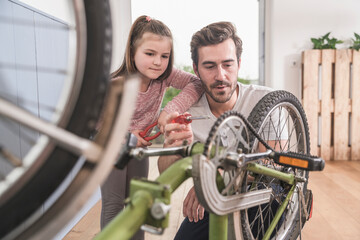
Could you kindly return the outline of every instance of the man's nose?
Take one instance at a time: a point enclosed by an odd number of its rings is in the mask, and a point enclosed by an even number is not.
[[[221,66],[219,66],[217,67],[216,78],[218,80],[225,80],[226,78],[226,73],[225,69]]]

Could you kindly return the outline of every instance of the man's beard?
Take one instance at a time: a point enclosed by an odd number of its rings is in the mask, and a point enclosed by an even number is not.
[[[204,88],[206,93],[216,102],[219,103],[225,103],[228,101],[229,101],[233,94],[236,89],[236,84],[233,84],[233,85],[227,82],[221,81],[217,81],[209,86],[211,87],[209,88],[202,82]],[[223,96],[226,94],[225,92],[215,95],[211,92],[211,89],[215,88],[220,85],[223,85],[231,88],[230,93],[229,92],[228,96]]]

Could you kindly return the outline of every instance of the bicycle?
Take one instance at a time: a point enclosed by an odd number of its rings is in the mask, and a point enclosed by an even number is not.
[[[124,138],[134,106],[136,96],[130,93],[139,86],[135,76],[110,84],[109,77],[111,57],[112,38],[110,9],[108,1],[86,0],[69,1],[69,22],[63,22],[30,7],[18,1],[1,1],[0,28],[7,34],[3,34],[0,46],[2,53],[0,59],[0,130],[1,134],[0,151],[0,239],[50,239],[68,222],[87,201],[113,166],[118,150],[118,143]],[[99,118],[103,127],[99,130]],[[92,139],[97,130],[101,131]]]
[[[193,178],[196,193],[200,203],[210,212],[209,233],[210,239],[264,239],[297,239],[312,210],[312,195],[311,190],[307,190],[308,171],[319,171],[323,170],[325,163],[322,159],[309,155],[309,134],[305,114],[298,100],[290,93],[283,91],[276,91],[268,94],[256,105],[247,120],[240,114],[236,112],[228,112],[222,115],[215,123],[210,131],[206,144],[196,143],[179,147],[160,149],[149,149],[135,148],[136,142],[130,135],[120,157],[116,167],[123,168],[131,158],[141,159],[147,156],[156,156],[178,154],[184,157],[172,165],[153,182],[146,180],[132,180],[128,206],[97,236],[95,240],[110,239],[128,239],[140,228],[160,235],[168,224],[168,214],[170,206],[170,194],[189,177]],[[231,214],[230,220],[234,229],[228,234],[228,214]],[[265,152],[257,152],[262,148],[266,148]]]
[[[12,15],[20,4],[12,1],[2,1],[1,27],[8,29],[7,24],[21,32],[26,32],[28,26],[32,27],[35,19],[40,31],[29,35],[44,34],[41,30],[68,31],[66,41],[70,50],[68,55],[69,63],[60,69],[38,65],[30,66],[12,59],[1,59],[0,77],[1,92],[0,107],[2,140],[1,144],[0,213],[0,238],[37,239],[49,239],[68,222],[104,178],[113,166],[118,152],[118,144],[125,135],[135,97],[131,95],[133,89],[137,87],[136,76],[113,84],[110,89],[109,72],[111,45],[111,27],[108,1],[83,1],[73,1],[72,9],[73,21],[69,24],[36,21],[42,19],[42,15],[28,19],[21,10],[16,18]],[[36,71],[37,75],[57,74],[66,79],[59,100],[51,104],[42,102],[38,91],[34,100],[26,101],[25,91],[18,93],[12,84],[16,82],[13,76],[17,71]],[[309,153],[307,124],[302,112],[291,106],[289,111],[304,125],[295,130],[305,136],[300,143],[298,152]],[[252,235],[247,209],[240,210],[239,215],[234,214],[234,222],[242,222],[244,227],[237,224],[236,231],[243,229],[248,235]],[[44,214],[39,214],[39,209],[54,193],[60,196],[50,204]],[[62,193],[56,191],[71,173],[75,176]],[[236,180],[234,161],[230,161],[225,173]],[[261,118],[257,118],[255,112],[251,122],[255,127],[265,121],[267,115],[261,114]],[[191,148],[191,154],[203,152],[204,146],[197,144]],[[96,130],[100,118],[103,127],[94,139],[90,139]],[[0,44],[3,53],[9,51],[15,46]],[[247,179],[243,179],[240,193],[254,190],[245,188]],[[254,146],[259,145],[257,138],[252,142],[250,137],[243,137]],[[295,170],[296,174],[304,174],[304,179],[308,178],[307,171]],[[178,162],[190,167],[191,159]],[[297,184],[297,188],[306,189],[306,182]],[[213,218],[221,223],[226,221],[214,214]],[[4,35],[2,40],[17,35],[13,33]],[[170,189],[175,189],[182,179],[178,179]],[[214,233],[224,234],[224,229],[214,229]],[[243,175],[249,175],[257,170],[248,169]],[[188,170],[183,169],[184,178],[189,175]],[[226,208],[220,211],[228,211],[231,204],[227,203]],[[291,229],[295,229],[292,221],[288,221]],[[165,197],[170,194],[168,189],[164,192]],[[20,73],[16,80],[23,80]],[[172,176],[162,175],[164,180]],[[34,105],[43,107],[34,110]],[[45,109],[50,109],[52,113],[47,113]],[[21,136],[11,136],[19,132]],[[165,206],[159,203],[160,210]],[[204,192],[202,198],[207,198]],[[8,4],[15,4],[10,8]],[[264,176],[262,172],[257,176]],[[127,234],[133,231],[128,229]],[[41,56],[41,51],[36,52]],[[153,229],[156,233],[159,229]]]

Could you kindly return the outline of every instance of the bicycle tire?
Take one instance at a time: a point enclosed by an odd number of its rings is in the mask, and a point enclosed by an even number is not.
[[[93,133],[101,113],[105,98],[108,90],[111,54],[111,25],[109,3],[105,1],[89,0],[84,2],[84,8],[86,20],[86,55],[78,61],[86,60],[84,70],[79,74],[84,76],[80,78],[81,86],[77,99],[75,100],[76,104],[63,114],[57,123],[68,131],[84,138],[90,138]],[[63,148],[56,146],[51,142],[48,143],[34,161],[34,166],[18,184],[17,189],[13,191],[5,198],[1,201],[0,210],[0,239],[12,232],[21,224],[31,217],[48,198],[60,185],[79,161],[79,157]]]
[[[290,93],[285,91],[275,91],[269,93],[260,100],[249,115],[248,120],[256,130],[256,131],[265,141],[270,140],[275,140],[275,147],[280,148],[275,150],[300,152],[309,155],[310,147],[309,130],[305,113],[300,103],[296,97]],[[241,226],[234,226],[235,231],[239,231],[236,235],[242,234],[244,240],[262,239],[263,236],[269,224],[265,222],[272,218],[265,219],[269,216],[274,216],[277,207],[286,195],[289,189],[284,184],[260,175],[254,178],[260,180],[255,184],[255,188],[260,185],[265,186],[272,187],[275,197],[267,204],[245,210],[240,211],[240,215],[233,216],[241,219],[233,222],[240,222]],[[305,218],[300,216],[302,206],[299,202],[299,197],[297,192],[295,191],[291,199],[287,208],[272,235],[270,239],[296,239],[305,223]],[[286,135],[281,131],[276,133],[276,139],[271,138],[269,132],[264,133],[270,129],[264,130],[270,125],[267,125],[272,118],[273,114],[278,114],[278,120],[275,116],[274,124],[282,124],[283,116],[287,118],[283,126],[287,126],[293,125],[291,128],[296,135],[289,134],[290,129],[287,128],[288,140],[282,147],[283,141],[281,135]],[[282,170],[295,172],[297,176],[302,176],[306,181],[303,183],[297,183],[297,188],[305,194],[309,175],[307,171],[276,166],[270,159],[267,159],[267,164]],[[248,171],[243,180],[242,192],[248,191],[248,176],[252,174]],[[254,152],[258,147],[258,141],[254,136],[250,136],[250,141]],[[298,144],[294,149],[290,143],[294,137]],[[278,129],[285,129],[280,126]],[[259,211],[264,212],[259,215]],[[260,164],[265,162],[259,161]]]

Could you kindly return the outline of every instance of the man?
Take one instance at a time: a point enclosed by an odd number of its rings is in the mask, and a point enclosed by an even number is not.
[[[187,111],[194,116],[208,115],[210,119],[195,121],[190,125],[183,125],[175,123],[170,123],[172,118],[176,117],[179,113],[174,113],[170,115],[169,123],[165,128],[165,138],[164,147],[180,146],[184,139],[191,143],[193,139],[204,143],[212,126],[218,117],[227,111],[232,110],[238,111],[246,117],[248,116],[255,105],[264,95],[272,90],[266,87],[251,85],[243,85],[237,82],[238,72],[240,68],[242,48],[242,41],[236,34],[236,29],[230,22],[217,22],[204,27],[193,35],[191,43],[191,55],[193,62],[193,68],[197,76],[201,79],[205,92],[198,102]],[[190,190],[183,203],[183,213],[185,218],[175,238],[176,239],[208,239],[208,215],[198,201],[193,186]],[[158,165],[160,173],[168,167],[179,158],[175,156],[169,157],[164,156],[159,158]]]

